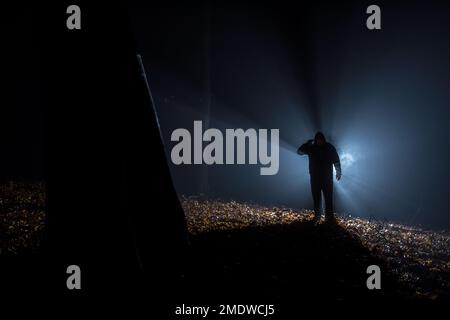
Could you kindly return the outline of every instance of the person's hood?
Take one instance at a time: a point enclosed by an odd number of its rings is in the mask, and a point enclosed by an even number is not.
[[[318,131],[315,135],[315,140],[320,139],[321,139],[325,142],[327,142],[323,133],[319,131],[319,133]]]

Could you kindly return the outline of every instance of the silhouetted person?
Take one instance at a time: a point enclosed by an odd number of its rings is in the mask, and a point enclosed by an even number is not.
[[[333,198],[333,164],[336,171],[336,179],[340,181],[341,175],[341,170],[340,159],[334,146],[326,141],[326,140],[322,132],[317,132],[314,139],[308,140],[307,142],[300,146],[297,152],[301,155],[308,155],[309,159],[309,169],[312,195],[314,202],[314,210],[315,214],[314,221],[317,222],[320,220],[321,212],[321,194],[323,193],[325,200],[325,216],[327,221],[334,221]]]

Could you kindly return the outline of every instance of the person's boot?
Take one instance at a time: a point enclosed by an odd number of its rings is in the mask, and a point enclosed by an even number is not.
[[[318,225],[320,221],[321,217],[321,214],[319,213],[315,213],[313,218],[312,221],[312,222],[314,225]]]
[[[335,215],[332,213],[327,213],[325,216],[325,222],[328,224],[337,224],[337,221]]]

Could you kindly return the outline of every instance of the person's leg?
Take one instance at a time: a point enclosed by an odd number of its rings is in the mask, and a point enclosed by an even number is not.
[[[318,180],[312,177],[311,178],[311,188],[314,205],[314,209],[315,217],[316,219],[320,218],[321,212],[321,188],[320,184]]]
[[[332,219],[334,218],[333,197],[333,180],[325,180],[323,184],[323,190],[325,202],[325,213],[326,219]]]

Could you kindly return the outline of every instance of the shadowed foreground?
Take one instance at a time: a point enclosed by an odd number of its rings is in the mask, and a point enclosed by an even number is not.
[[[337,225],[322,224],[315,226],[310,222],[311,213],[294,211],[283,208],[268,208],[234,202],[204,201],[185,199],[183,203],[192,237],[192,243],[183,301],[189,300],[194,303],[273,303],[286,312],[293,313],[299,304],[329,301],[362,302],[391,302],[396,301],[429,303],[434,300],[442,301],[448,299],[449,275],[447,265],[436,267],[448,260],[448,235],[430,232],[433,239],[424,238],[427,232],[391,224],[385,226],[381,223],[352,218],[340,218]],[[368,290],[366,286],[366,268],[373,264],[380,266],[382,273],[382,290]],[[434,258],[434,270],[428,270],[419,263],[420,258],[413,256],[412,252]],[[416,238],[416,245],[409,243],[410,249],[403,243]],[[400,252],[389,241],[396,242],[404,251]],[[421,282],[410,281],[421,276]],[[429,248],[423,247],[422,240],[428,244]],[[397,264],[406,264],[400,269]],[[421,251],[429,249],[427,253]]]
[[[238,230],[208,232],[193,236],[188,269],[186,276],[186,290],[179,303],[207,304],[274,304],[283,308],[291,314],[297,306],[312,302],[370,300],[378,301],[392,298],[409,299],[410,295],[406,288],[400,285],[390,273],[384,272],[382,280],[382,291],[369,291],[366,286],[366,268],[373,264],[379,265],[383,271],[387,269],[383,261],[375,257],[356,239],[341,227],[324,225],[315,227],[307,222],[294,222],[289,225],[275,225],[264,227],[250,227]]]
[[[286,208],[271,208],[234,202],[188,199],[184,198],[182,202],[191,236],[191,245],[185,260],[185,271],[181,280],[175,283],[171,293],[174,303],[168,312],[173,313],[174,305],[187,304],[275,304],[281,313],[294,312],[298,305],[313,302],[333,301],[356,302],[386,302],[397,301],[431,303],[435,301],[448,301],[450,288],[450,255],[448,231],[429,231],[401,225],[341,216],[337,225],[322,224],[315,226],[310,223],[313,214],[308,211],[296,211]],[[1,187],[0,220],[0,245],[2,257],[25,257],[39,249],[45,220],[45,192],[43,184],[15,184]],[[366,286],[366,268],[374,263],[382,269],[381,290],[368,290]]]

